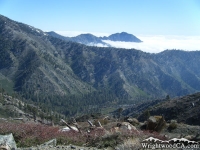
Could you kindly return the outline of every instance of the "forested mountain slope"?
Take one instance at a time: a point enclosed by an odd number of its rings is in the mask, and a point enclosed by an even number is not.
[[[71,106],[77,105],[80,106],[102,104],[109,102],[113,103],[120,102],[126,103],[129,100],[134,101],[152,98],[165,97],[168,93],[171,97],[189,94],[200,90],[200,73],[199,69],[200,63],[200,51],[188,52],[177,50],[169,50],[156,54],[152,54],[133,49],[132,50],[111,48],[91,47],[72,42],[68,42],[48,35],[44,32],[31,26],[13,21],[3,16],[0,16],[0,82],[3,87],[9,83],[9,87],[10,91],[15,91],[21,94],[28,99],[48,104],[52,107],[57,106],[68,107],[69,110]]]

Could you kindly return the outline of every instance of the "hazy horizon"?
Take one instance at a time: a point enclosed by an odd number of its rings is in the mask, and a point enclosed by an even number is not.
[[[4,0],[0,0],[0,14],[1,14],[13,20],[30,25],[45,31],[62,31],[62,35],[72,36],[72,34],[85,33],[89,33],[101,36],[107,36],[114,33],[118,33],[123,31],[134,35],[141,39],[144,43],[129,43],[106,41],[116,47],[133,48],[140,49],[144,51],[157,53],[166,49],[200,50],[200,46],[198,46],[200,42],[200,20],[198,16],[200,16],[200,0],[170,0],[166,1],[148,0],[127,0],[126,2],[118,0],[110,0],[108,1],[104,0],[98,1],[86,0],[82,1],[78,0],[71,1],[67,0],[61,0],[57,1],[51,0],[34,1],[30,0],[18,0],[12,1]]]

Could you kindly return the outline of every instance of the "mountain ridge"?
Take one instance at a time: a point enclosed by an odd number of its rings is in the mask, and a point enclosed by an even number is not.
[[[125,32],[117,33],[109,35],[111,36],[105,37],[107,36],[102,37],[98,37],[93,35],[89,33],[85,34],[81,34],[77,36],[73,37],[67,37],[60,35],[53,31],[49,32],[45,32],[49,35],[66,41],[71,41],[83,44],[90,46],[95,46],[108,47],[112,47],[111,45],[103,41],[106,40],[114,41],[129,42],[138,42],[136,43],[143,42],[135,36],[131,34],[129,34]]]

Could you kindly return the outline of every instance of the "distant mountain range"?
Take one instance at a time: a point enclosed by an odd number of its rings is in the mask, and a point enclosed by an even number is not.
[[[93,47],[66,40],[69,39],[56,34],[47,34],[41,30],[25,24],[17,22],[0,15],[0,86],[11,92],[15,91],[27,99],[42,103],[55,109],[63,107],[63,112],[67,115],[69,110],[78,111],[84,110],[83,106],[90,106],[108,103],[114,104],[119,103],[135,102],[148,99],[164,97],[168,94],[172,97],[184,95],[200,91],[200,51],[189,52],[178,50],[169,50],[156,54],[147,53],[134,49],[121,49],[110,47]],[[99,42],[99,39],[89,34],[73,37],[82,41],[90,39]],[[116,37],[120,37],[117,33]],[[122,39],[120,38],[112,38],[115,39]],[[77,106],[72,108],[72,106]]]
[[[83,44],[90,46],[96,46],[111,47],[111,45],[103,41],[104,40],[116,41],[127,42],[138,42],[136,43],[142,42],[142,41],[133,35],[125,32],[117,33],[111,35],[107,37],[106,36],[102,37],[98,37],[91,34],[81,34],[77,36],[73,37],[67,37],[60,35],[55,32],[51,31],[52,32],[46,32],[47,34],[60,39],[67,41],[71,41]]]

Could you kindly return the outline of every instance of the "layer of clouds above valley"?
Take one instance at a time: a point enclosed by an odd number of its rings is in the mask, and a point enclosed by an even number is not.
[[[200,52],[200,36],[184,36],[166,35],[167,36],[159,35],[155,36],[157,35],[152,36],[148,35],[149,36],[141,35],[134,35],[144,42],[141,43],[127,42],[104,40],[102,41],[106,43],[107,43],[114,47],[119,48],[123,48],[130,49],[132,48],[140,50],[145,52],[154,53],[158,53],[163,51],[167,49],[178,49],[188,51],[194,51],[199,50]],[[59,34],[70,37],[75,36],[82,34],[88,33],[89,32],[73,31],[55,31]],[[92,32],[90,33],[98,37],[108,36],[112,34],[108,33],[104,33]],[[93,46],[106,47],[108,46],[100,44],[96,44]]]
[[[200,50],[200,36],[136,36],[143,41],[142,43],[126,42],[117,42],[106,40],[103,41],[113,46],[114,47],[121,48],[125,48],[129,49],[133,48],[147,52],[154,53],[158,53],[163,51],[167,49],[179,49],[187,51],[193,51]]]

